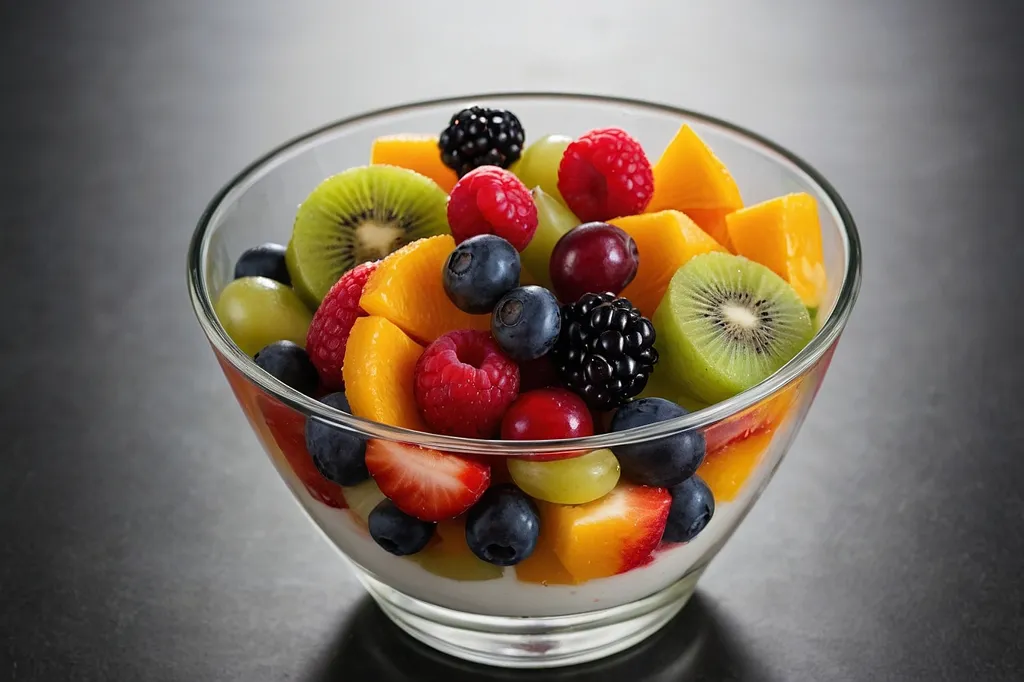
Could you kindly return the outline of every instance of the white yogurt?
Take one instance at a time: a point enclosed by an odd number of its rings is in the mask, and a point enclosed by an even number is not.
[[[327,537],[344,555],[372,576],[395,589],[418,599],[455,610],[498,616],[556,616],[614,607],[638,600],[668,587],[677,581],[696,564],[710,558],[738,521],[739,512],[746,507],[744,498],[718,507],[711,523],[693,542],[657,552],[652,563],[623,574],[589,581],[581,585],[543,585],[518,581],[513,568],[506,569],[502,578],[488,581],[460,581],[433,574],[410,560],[393,556],[382,549],[370,538],[364,525],[351,511],[332,508],[313,499],[285,462],[275,459],[275,464],[296,498]],[[749,484],[743,496],[751,494],[755,488]]]

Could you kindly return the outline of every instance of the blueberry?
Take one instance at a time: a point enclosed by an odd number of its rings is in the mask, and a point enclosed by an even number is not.
[[[364,439],[352,433],[309,418],[306,423],[305,434],[307,448],[317,469],[324,478],[344,486],[354,486],[368,479],[369,475],[365,461],[366,443]],[[325,396],[320,402],[350,414],[350,407],[344,394],[339,392]]]
[[[514,360],[523,362],[544,356],[553,348],[558,339],[561,328],[561,317],[558,302],[551,292],[539,286],[526,286],[513,289],[503,296],[494,308],[491,323],[492,335],[504,352]]]
[[[620,463],[622,475],[634,483],[658,487],[672,487],[691,477],[703,461],[706,453],[705,437],[700,430],[689,430],[674,435],[649,441],[617,446],[613,450]],[[625,404],[617,410],[610,425],[611,432],[619,432],[683,416],[689,413],[685,409],[674,403],[660,398],[644,398]]]
[[[304,349],[291,341],[278,341],[268,345],[259,351],[254,357],[255,364],[282,382],[294,389],[306,395],[312,395],[318,387],[319,379],[317,371],[311,362],[308,355]]]
[[[447,259],[443,273],[443,284],[448,297],[460,310],[472,314],[490,313],[499,299],[510,290],[519,285],[521,266],[519,254],[509,242],[495,235],[485,234],[466,239],[454,249]]]
[[[428,544],[434,533],[437,524],[419,520],[403,512],[391,500],[382,500],[368,515],[368,527],[370,535],[378,545],[386,551],[397,556],[404,556],[414,554],[422,550]]]
[[[291,285],[291,278],[286,266],[285,257],[286,247],[273,243],[265,243],[244,251],[236,263],[234,271],[234,279],[253,276],[259,276],[268,278],[289,286]]]
[[[468,511],[466,523],[466,540],[471,551],[483,561],[499,566],[512,566],[528,558],[534,552],[540,531],[539,513],[534,502],[513,484],[503,484],[488,489],[477,503]]]
[[[712,492],[705,482],[699,476],[694,476],[669,489],[672,499],[666,527],[663,537],[663,541],[681,543],[691,541],[708,525],[715,511],[715,504]]]

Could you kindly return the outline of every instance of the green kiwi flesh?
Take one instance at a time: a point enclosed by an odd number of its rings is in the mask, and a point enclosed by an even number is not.
[[[813,327],[806,308],[793,288],[784,280],[765,266],[740,256],[721,253],[710,253],[695,257],[680,268],[673,277],[653,319],[664,377],[698,400],[711,404],[724,400],[758,384],[790,361],[813,337]]]
[[[286,262],[294,287],[304,301],[315,309],[329,290],[346,271],[362,263],[380,259],[412,241],[449,232],[446,213],[447,194],[432,180],[411,170],[385,165],[372,165],[352,168],[330,177],[320,183],[299,207],[286,253]]]

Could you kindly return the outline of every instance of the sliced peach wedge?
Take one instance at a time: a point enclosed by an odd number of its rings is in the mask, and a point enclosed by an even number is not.
[[[353,326],[347,343],[343,375],[346,391],[353,415],[395,426],[424,431],[425,426],[416,403],[411,379],[416,363],[423,351],[423,347],[419,345],[394,324],[382,317],[372,316],[358,318]]]
[[[814,198],[805,193],[795,193],[775,198],[731,213],[726,218],[729,237],[737,253],[766,266],[791,284],[808,308],[817,309],[827,289],[827,281],[818,211]]]
[[[446,192],[450,192],[458,179],[457,174],[443,163],[437,135],[414,134],[401,134],[377,137],[371,147],[371,165],[392,165],[412,170],[433,180]]]
[[[725,220],[726,215],[741,208],[743,203],[737,184],[726,167],[690,126],[684,124],[679,129],[654,167],[655,191],[646,212],[655,213],[669,209],[683,212],[725,249],[733,251]]]
[[[555,551],[555,532],[542,525],[537,544],[532,554],[527,558],[515,566],[515,573],[518,580],[525,582],[547,585],[573,585],[581,583],[562,564]]]
[[[646,212],[655,212],[667,209],[686,211],[694,209],[736,210],[744,205],[737,185],[727,168],[689,125],[683,124],[653,167],[655,190]]]
[[[452,303],[444,290],[441,274],[445,262],[455,247],[454,239],[448,234],[417,240],[386,257],[367,281],[359,302],[360,307],[372,316],[378,316],[391,322],[418,342],[429,343],[448,332],[465,329],[488,331],[490,327],[490,315],[471,315],[460,310]]]
[[[672,499],[667,489],[639,486],[622,482],[611,492],[598,500],[582,505],[562,505],[540,503],[541,527],[548,533],[554,554],[573,579],[579,582],[616,575],[645,564],[662,539]]]
[[[672,277],[678,269],[696,255],[713,251],[726,251],[724,247],[700,228],[685,214],[674,209],[613,219],[609,222],[624,231],[635,241],[640,257],[636,276],[620,295],[628,299],[648,318],[652,317],[662,299]]]
[[[770,446],[774,435],[774,426],[745,437],[708,454],[697,473],[712,491],[716,503],[730,502],[736,498]]]

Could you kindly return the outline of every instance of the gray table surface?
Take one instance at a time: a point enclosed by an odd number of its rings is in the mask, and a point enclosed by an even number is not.
[[[1022,226],[1024,62],[1019,3],[930,0],[647,2],[230,2],[225,0],[12,2],[0,4],[0,378],[0,679],[25,680],[727,680],[1020,680],[1024,674],[1024,485]],[[858,218],[866,254],[863,294],[820,396],[788,459],[756,509],[705,575],[698,597],[660,638],[608,663],[550,674],[492,673],[431,654],[389,625],[289,498],[247,428],[192,316],[184,285],[184,252],[196,217],[220,184],[262,151],[317,124],[370,108],[429,97],[511,89],[589,91],[658,100],[702,110],[746,125],[797,151],[834,182]]]

